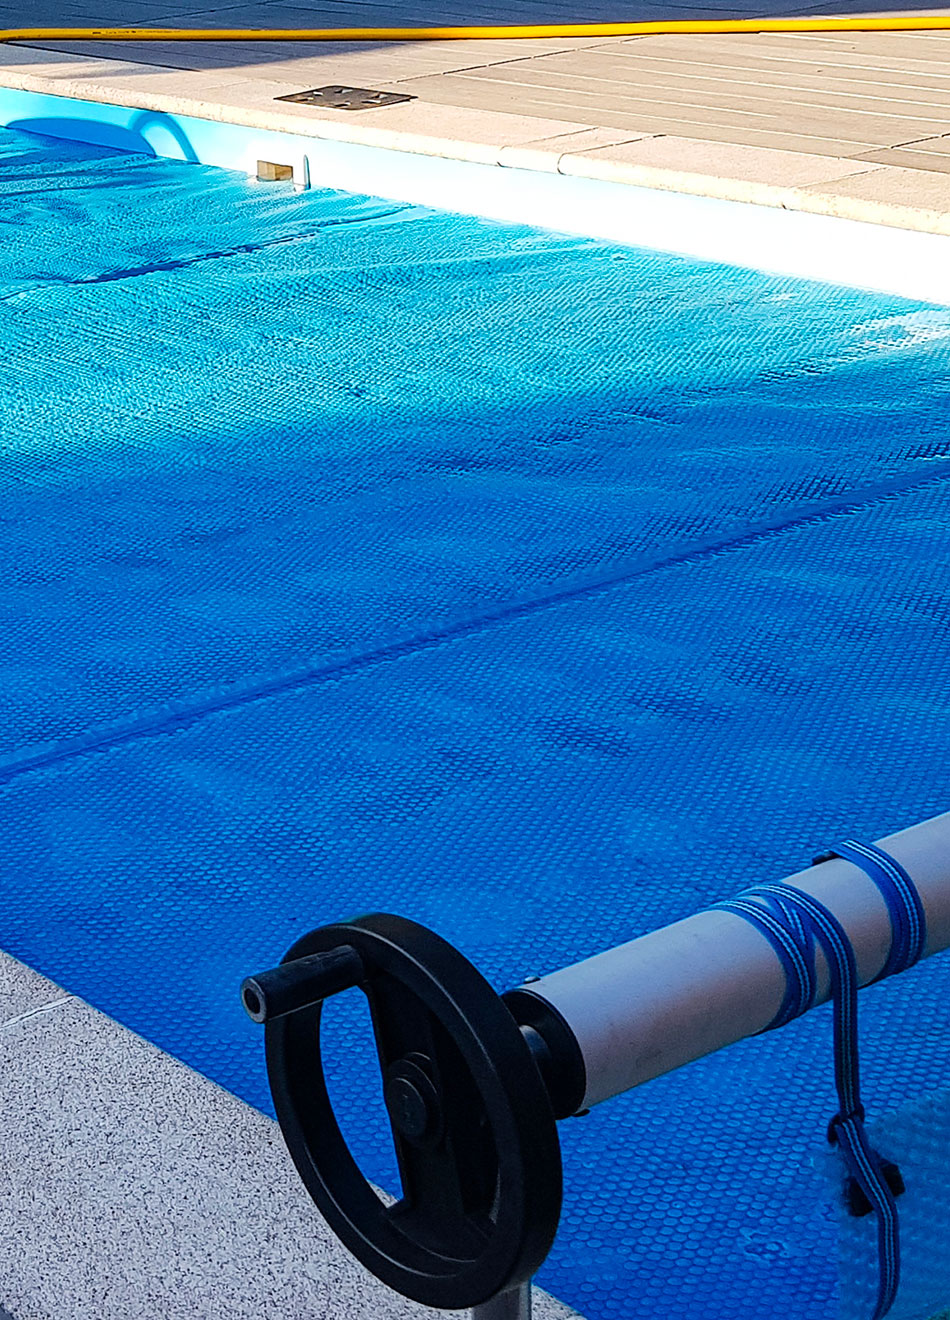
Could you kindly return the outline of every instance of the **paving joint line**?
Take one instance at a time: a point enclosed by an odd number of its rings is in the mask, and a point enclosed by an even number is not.
[[[0,1036],[12,1028],[35,1017],[41,1016],[51,1010],[75,1001],[75,996],[69,995],[64,995],[57,999],[53,999],[4,1021],[0,1021]],[[4,1320],[4,1312],[0,1307],[0,1320]]]

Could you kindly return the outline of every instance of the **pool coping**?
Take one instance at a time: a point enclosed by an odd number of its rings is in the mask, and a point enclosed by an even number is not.
[[[554,122],[529,115],[467,110],[426,102],[354,113],[284,102],[278,109],[259,93],[271,83],[242,81],[233,74],[223,83],[220,70],[174,70],[141,62],[133,85],[128,63],[38,50],[40,72],[12,68],[0,61],[0,84],[25,90],[49,90],[53,80],[60,95],[172,114],[183,114],[260,130],[310,135],[335,141],[489,164],[507,165],[763,206],[781,207],[916,231],[950,235],[950,180],[945,209],[850,197],[833,186],[855,176],[898,177],[901,169],[851,158],[801,154],[780,149],[696,142],[722,165],[732,160],[732,172],[719,173],[673,163],[688,138],[592,129],[582,124],[561,123],[559,132],[551,134]],[[654,163],[638,162],[629,147],[648,140],[655,144]],[[599,132],[621,140],[595,145],[593,139]],[[19,59],[28,48],[6,46],[4,56],[15,50]],[[91,80],[81,73],[83,64],[95,71]],[[562,138],[581,138],[565,148]],[[406,126],[387,128],[386,119]],[[398,82],[382,88],[398,92]],[[76,78],[66,71],[76,65]]]
[[[370,1320],[425,1320],[452,1314],[419,1306],[390,1291],[365,1271],[334,1238],[305,1193],[284,1146],[275,1122],[9,956],[0,952],[0,1163],[4,1174],[5,1252],[0,1253],[0,1317],[71,1320],[78,1314],[124,1320],[159,1314],[166,1320]],[[535,1320],[578,1320],[571,1308],[535,1289]]]
[[[275,109],[274,96],[295,86],[201,70],[175,70],[9,46],[0,53],[0,126],[18,126],[105,145],[127,145],[165,156],[255,173],[260,158],[291,166],[297,187],[331,187],[498,220],[539,226],[726,263],[950,305],[950,175],[947,211],[863,200],[835,190],[835,183],[895,168],[755,147],[728,147],[731,170],[719,175],[663,165],[664,151],[683,150],[683,139],[633,138],[601,146],[605,131],[564,124],[552,137],[550,121],[502,113],[464,111],[420,101],[356,114],[283,102]],[[635,158],[648,146],[654,155],[651,165]]]

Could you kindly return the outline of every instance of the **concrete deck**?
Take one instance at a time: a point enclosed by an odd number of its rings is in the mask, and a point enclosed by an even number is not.
[[[950,233],[950,34],[672,36],[610,40],[474,41],[355,46],[148,43],[5,48],[0,55],[0,84],[222,119],[428,153],[598,178],[840,216],[929,232]],[[586,0],[581,9],[563,0],[401,0],[258,0],[205,8],[200,0],[33,0],[30,23],[116,23],[158,26],[331,26],[390,23],[524,22],[846,13],[867,8],[868,0],[813,5],[785,0],[728,0],[692,5],[683,0]],[[284,94],[335,83],[407,92],[416,100],[386,108],[344,112],[276,102]],[[0,23],[23,22],[23,10],[2,0]]]
[[[442,1313],[411,1303],[386,1289],[358,1265],[332,1236],[303,1190],[274,1122],[5,955],[0,954],[0,1182],[3,1188],[3,1248],[0,1252],[0,1320],[349,1320],[433,1320]],[[570,1320],[575,1312],[536,1291],[536,1320]]]

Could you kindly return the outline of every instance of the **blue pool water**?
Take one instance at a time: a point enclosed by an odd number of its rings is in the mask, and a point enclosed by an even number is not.
[[[845,832],[874,838],[948,807],[950,687],[950,313],[901,301],[338,194],[260,186],[226,173],[6,132],[0,133],[0,845],[0,944],[261,1108],[269,1108],[259,1033],[241,1013],[236,985],[315,925],[379,907],[417,918],[452,939],[501,988],[682,916],[746,884],[792,871]],[[746,1042],[562,1126],[568,1189],[562,1230],[541,1282],[594,1320],[685,1315],[823,1320],[835,1311],[835,1233],[825,1184],[810,1166],[833,1108],[828,1017],[821,1010],[775,1035]],[[940,957],[864,995],[865,1077],[872,1112],[946,1083],[950,962]],[[364,1106],[372,1050],[342,1008],[333,1081],[367,1172],[391,1179],[377,1111]]]

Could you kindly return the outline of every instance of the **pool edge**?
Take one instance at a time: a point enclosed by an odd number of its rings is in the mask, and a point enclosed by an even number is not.
[[[254,173],[259,159],[290,165],[298,187],[317,186],[376,196],[497,221],[522,224],[788,276],[950,306],[950,214],[864,202],[807,187],[783,187],[651,169],[577,156],[554,161],[558,168],[526,167],[523,149],[385,131],[327,118],[308,119],[279,110],[246,107],[87,80],[79,82],[8,69],[0,71],[0,127],[20,128],[70,140],[141,150],[157,156]]]

